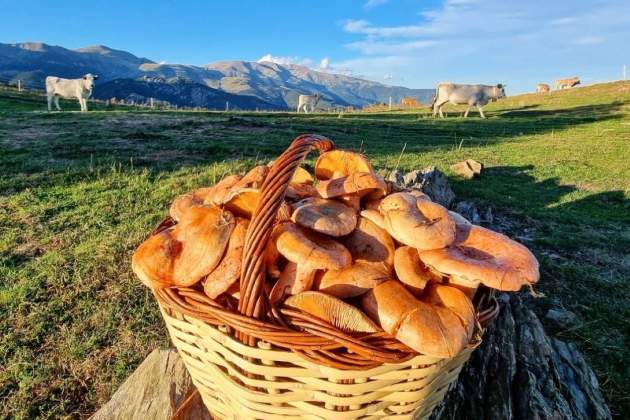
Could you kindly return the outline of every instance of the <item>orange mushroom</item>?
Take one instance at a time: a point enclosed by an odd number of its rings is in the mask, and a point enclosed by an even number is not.
[[[448,308],[429,304],[418,300],[398,281],[392,280],[380,284],[363,296],[362,305],[367,314],[374,320],[378,322],[384,330],[411,348],[428,356],[447,358],[457,355],[468,343],[467,334],[459,318]]]
[[[428,266],[436,271],[448,276],[450,283],[462,285],[468,287],[475,287],[480,283],[495,289],[509,291],[519,291],[523,285],[530,285],[536,283],[539,279],[539,264],[533,254],[524,246],[501,234],[476,225],[465,226],[459,225],[465,230],[461,241],[448,248],[419,252],[420,259]]]
[[[321,233],[336,237],[346,235],[354,230],[357,223],[357,219],[356,214],[353,209],[337,201],[315,198],[308,198],[295,204],[295,209],[292,215],[291,220],[295,223]]]
[[[472,337],[476,322],[476,315],[474,307],[471,301],[464,292],[454,287],[437,284],[433,284],[428,287],[425,298],[426,301],[431,304],[445,307],[449,309],[458,316],[467,334],[468,342]]]
[[[383,282],[391,279],[391,272],[386,265],[378,263],[373,263],[362,261],[358,261],[353,264],[341,270],[329,270],[324,273],[319,280],[317,290],[339,298],[349,298],[361,295]]]
[[[217,205],[221,203],[223,199],[229,192],[233,186],[241,180],[241,176],[237,175],[232,175],[226,177],[212,187],[208,187],[200,188],[179,196],[173,202],[169,211],[170,215],[174,220],[179,221],[182,214],[189,208],[193,206],[212,205]]]
[[[311,185],[315,182],[313,177],[307,170],[302,167],[298,167],[295,171],[292,178],[290,182],[292,184],[307,184]]]
[[[385,221],[383,216],[378,209],[365,209],[360,212],[361,217],[362,217],[369,220],[376,225],[382,229],[385,229]]]
[[[238,216],[250,219],[257,205],[260,193],[259,189],[247,187],[242,187],[244,188],[233,189],[225,198],[223,203],[224,207]]]
[[[332,198],[352,194],[356,194],[361,197],[365,196],[369,198],[376,198],[383,197],[386,193],[387,188],[383,179],[378,175],[374,173],[362,172],[357,172],[344,177],[336,178],[319,182],[316,188],[321,197],[326,198]]]
[[[403,283],[415,294],[421,293],[425,288],[429,280],[438,281],[441,279],[433,275],[425,265],[421,262],[416,249],[408,246],[403,246],[396,249],[394,257],[394,265],[397,277]]]
[[[449,217],[448,210],[438,204],[423,199],[419,200],[411,194],[405,193],[394,193],[384,198],[379,207],[384,219],[385,228],[395,239],[404,244],[420,250],[426,250],[443,248],[454,242],[456,230],[455,224]]]
[[[225,255],[217,267],[207,276],[203,282],[204,291],[209,298],[215,299],[220,295],[225,292],[239,280],[241,271],[241,263],[246,233],[249,221],[244,219],[239,219],[230,237]]]
[[[309,290],[312,286],[316,270],[340,270],[350,265],[352,261],[349,251],[341,244],[323,235],[304,229],[293,223],[284,223],[275,227],[272,236],[275,241],[278,252],[290,261],[296,264],[295,273],[287,272],[285,276],[281,276],[274,288],[274,301],[279,302],[286,295],[293,291]]]
[[[328,180],[348,176],[360,172],[366,172],[373,173],[374,171],[371,164],[365,156],[359,153],[341,150],[337,149],[321,154],[315,164],[315,176],[320,180]]]
[[[379,331],[378,326],[359,309],[334,297],[324,293],[313,291],[306,291],[290,297],[285,300],[284,305],[286,307],[297,309],[310,314],[326,322],[347,333],[371,333]]]
[[[376,263],[383,263],[388,267],[390,271],[394,264],[394,258],[395,246],[393,240],[389,234],[369,219],[365,217],[359,217],[356,228],[348,235],[339,240],[350,252],[355,262],[362,261]]]
[[[235,224],[234,216],[229,212],[216,207],[190,207],[182,216],[179,223],[172,228],[152,236],[139,246],[132,258],[132,269],[144,284],[152,288],[160,288],[172,286],[190,286],[196,283],[203,277],[210,273],[219,263],[224,252]]]

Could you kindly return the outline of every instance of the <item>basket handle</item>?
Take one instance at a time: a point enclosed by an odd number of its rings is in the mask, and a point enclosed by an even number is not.
[[[334,146],[333,142],[326,137],[314,134],[304,134],[295,138],[288,148],[281,154],[271,167],[262,185],[257,205],[255,209],[246,234],[241,269],[239,312],[248,317],[261,318],[264,304],[261,298],[265,279],[264,250],[270,237],[276,215],[284,199],[286,190],[295,171],[311,150],[316,149],[321,153],[331,150]],[[239,337],[244,341],[248,337]]]

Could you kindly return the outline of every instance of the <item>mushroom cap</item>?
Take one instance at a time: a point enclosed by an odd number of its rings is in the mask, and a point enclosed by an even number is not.
[[[384,281],[391,280],[391,271],[386,265],[378,263],[371,263],[363,261],[358,261],[353,264],[341,270],[327,270],[319,280],[318,290],[327,294],[343,299],[362,295]]]
[[[298,265],[293,262],[288,262],[277,281],[272,288],[269,295],[269,299],[272,304],[277,304],[283,300],[287,295],[294,295],[304,291],[310,290],[312,287],[316,272],[315,270],[300,271]]]
[[[302,167],[298,167],[295,171],[290,183],[297,184],[307,184],[312,185],[314,182],[314,178],[306,169]]]
[[[132,258],[132,269],[144,284],[153,288],[159,288],[173,286],[191,286],[213,270],[221,260],[235,224],[234,216],[229,212],[216,207],[190,207],[183,215],[179,223],[172,228],[150,237],[138,247]]]
[[[321,154],[315,164],[315,176],[320,180],[327,180],[339,177],[344,177],[359,172],[374,172],[373,168],[366,157],[359,153],[341,150],[334,150]]]
[[[313,185],[304,183],[290,183],[287,188],[286,193],[286,198],[293,200],[300,200],[311,197],[320,197],[316,189]]]
[[[408,195],[409,194],[415,197],[416,197],[417,200],[424,200],[433,201],[430,196],[423,192],[419,190],[415,189],[412,189],[408,191]]]
[[[204,201],[204,204],[219,205],[223,203],[226,196],[230,193],[232,189],[243,177],[239,175],[231,175],[224,178],[212,187],[212,191]]]
[[[350,252],[355,262],[362,261],[376,263],[384,263],[391,269],[394,264],[394,258],[395,246],[393,240],[389,234],[369,219],[365,217],[359,217],[356,228],[348,235],[339,240]]]
[[[357,217],[355,211],[351,208],[342,203],[337,201],[318,198],[308,198],[297,203],[291,218],[293,222],[318,232],[335,237],[346,235],[355,229],[357,222]]]
[[[342,331],[349,333],[371,333],[379,331],[379,327],[359,309],[339,299],[322,292],[312,291],[306,291],[290,297],[285,300],[284,306],[301,310],[325,321],[334,326]]]
[[[260,189],[246,187],[242,188],[234,189],[226,196],[223,204],[225,208],[231,211],[236,215],[250,219],[257,205],[260,193]]]
[[[183,213],[191,206],[212,205],[218,205],[222,203],[225,197],[230,191],[242,178],[240,175],[231,175],[224,178],[213,186],[199,188],[177,197],[173,202],[169,210],[169,214],[174,220],[179,221]]]
[[[470,225],[463,240],[447,248],[419,252],[420,258],[427,266],[450,277],[450,282],[456,283],[460,280],[467,284],[481,283],[494,289],[509,291],[519,291],[523,285],[536,283],[539,279],[539,265],[534,255],[524,246],[510,239],[504,235],[476,225]]]
[[[339,270],[351,264],[352,260],[350,252],[341,244],[323,235],[303,228],[293,223],[284,223],[275,227],[273,233],[278,251],[287,259],[300,265],[312,270],[323,269]]]
[[[438,280],[420,260],[417,249],[407,246],[402,246],[396,249],[394,257],[394,265],[397,277],[403,283],[415,294],[422,292],[430,280]]]
[[[360,212],[361,217],[362,217],[369,220],[376,225],[382,229],[385,229],[385,221],[383,216],[378,209],[365,209]]]
[[[332,198],[354,193],[371,198],[378,198],[385,195],[387,187],[383,179],[377,173],[361,172],[356,172],[344,177],[336,178],[319,182],[316,187],[321,197],[326,198]]]
[[[400,325],[396,337],[400,341],[418,352],[431,357],[446,358],[454,357],[464,349],[468,343],[467,333],[458,317],[450,310],[444,307],[434,306],[420,301],[417,308],[407,315]]]
[[[203,286],[205,294],[212,299],[216,299],[220,295],[228,290],[231,286],[237,282],[240,277],[241,271],[241,263],[246,233],[249,221],[245,219],[238,219],[229,240],[225,254],[218,266],[209,274],[208,274],[203,282]]]
[[[214,192],[214,187],[203,187],[181,195],[175,198],[170,207],[169,212],[170,216],[176,221],[179,221],[182,215],[192,206],[200,206],[204,205],[205,200],[209,200]]]
[[[465,293],[455,287],[437,284],[433,284],[429,286],[424,300],[428,303],[438,306],[442,306],[451,310],[460,320],[467,334],[468,342],[472,337],[476,321],[476,313],[472,303]]]
[[[245,174],[233,187],[233,189],[250,188],[261,188],[262,184],[264,181],[270,169],[267,165],[258,165]]]
[[[443,248],[454,242],[456,230],[455,224],[450,218],[447,209],[436,203],[426,200],[420,200],[408,193],[394,193],[384,198],[379,208],[383,215],[386,229],[395,239],[404,244],[420,250],[426,250]]]
[[[399,281],[394,280],[390,280],[379,284],[362,296],[362,307],[368,316],[375,321],[388,333],[395,336],[401,323],[408,314],[418,308],[419,302]]]

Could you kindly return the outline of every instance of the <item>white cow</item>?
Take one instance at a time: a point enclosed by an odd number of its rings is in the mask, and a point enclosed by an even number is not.
[[[481,118],[485,118],[482,107],[492,100],[496,100],[505,97],[505,85],[499,84],[495,86],[481,85],[473,85],[446,83],[439,83],[436,89],[436,94],[432,101],[433,113],[434,118],[438,113],[441,118],[445,118],[442,112],[442,107],[447,103],[454,105],[468,105],[463,116],[467,119],[470,109],[475,105],[480,113]]]
[[[48,111],[51,111],[53,99],[57,110],[61,111],[59,104],[59,97],[68,98],[78,98],[82,113],[87,111],[87,99],[93,94],[94,82],[99,76],[88,73],[81,78],[75,79],[66,79],[54,76],[50,76],[46,77],[45,81],[48,105]]]
[[[306,95],[300,94],[298,100],[297,113],[304,109],[304,113],[308,113],[308,109],[310,106],[310,111],[313,112],[318,103],[321,98],[321,94],[310,95]]]

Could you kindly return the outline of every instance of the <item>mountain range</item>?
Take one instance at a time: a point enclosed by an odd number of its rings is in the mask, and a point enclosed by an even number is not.
[[[128,52],[114,49],[104,46],[94,46],[73,50],[41,43],[28,42],[15,44],[0,44],[0,81],[14,81],[19,79],[24,86],[43,89],[45,77],[49,75],[72,78],[88,73],[96,74],[100,76],[94,92],[95,97],[105,99],[112,97],[142,101],[151,97],[179,105],[224,109],[227,101],[234,109],[293,109],[296,105],[299,94],[322,94],[322,107],[352,106],[357,107],[377,103],[387,103],[390,96],[395,104],[403,97],[412,97],[421,102],[429,102],[434,89],[412,89],[396,86],[391,86],[350,76],[317,71],[306,67],[292,64],[284,65],[268,62],[228,61],[212,63],[203,66],[157,63],[149,59],[136,56]]]

